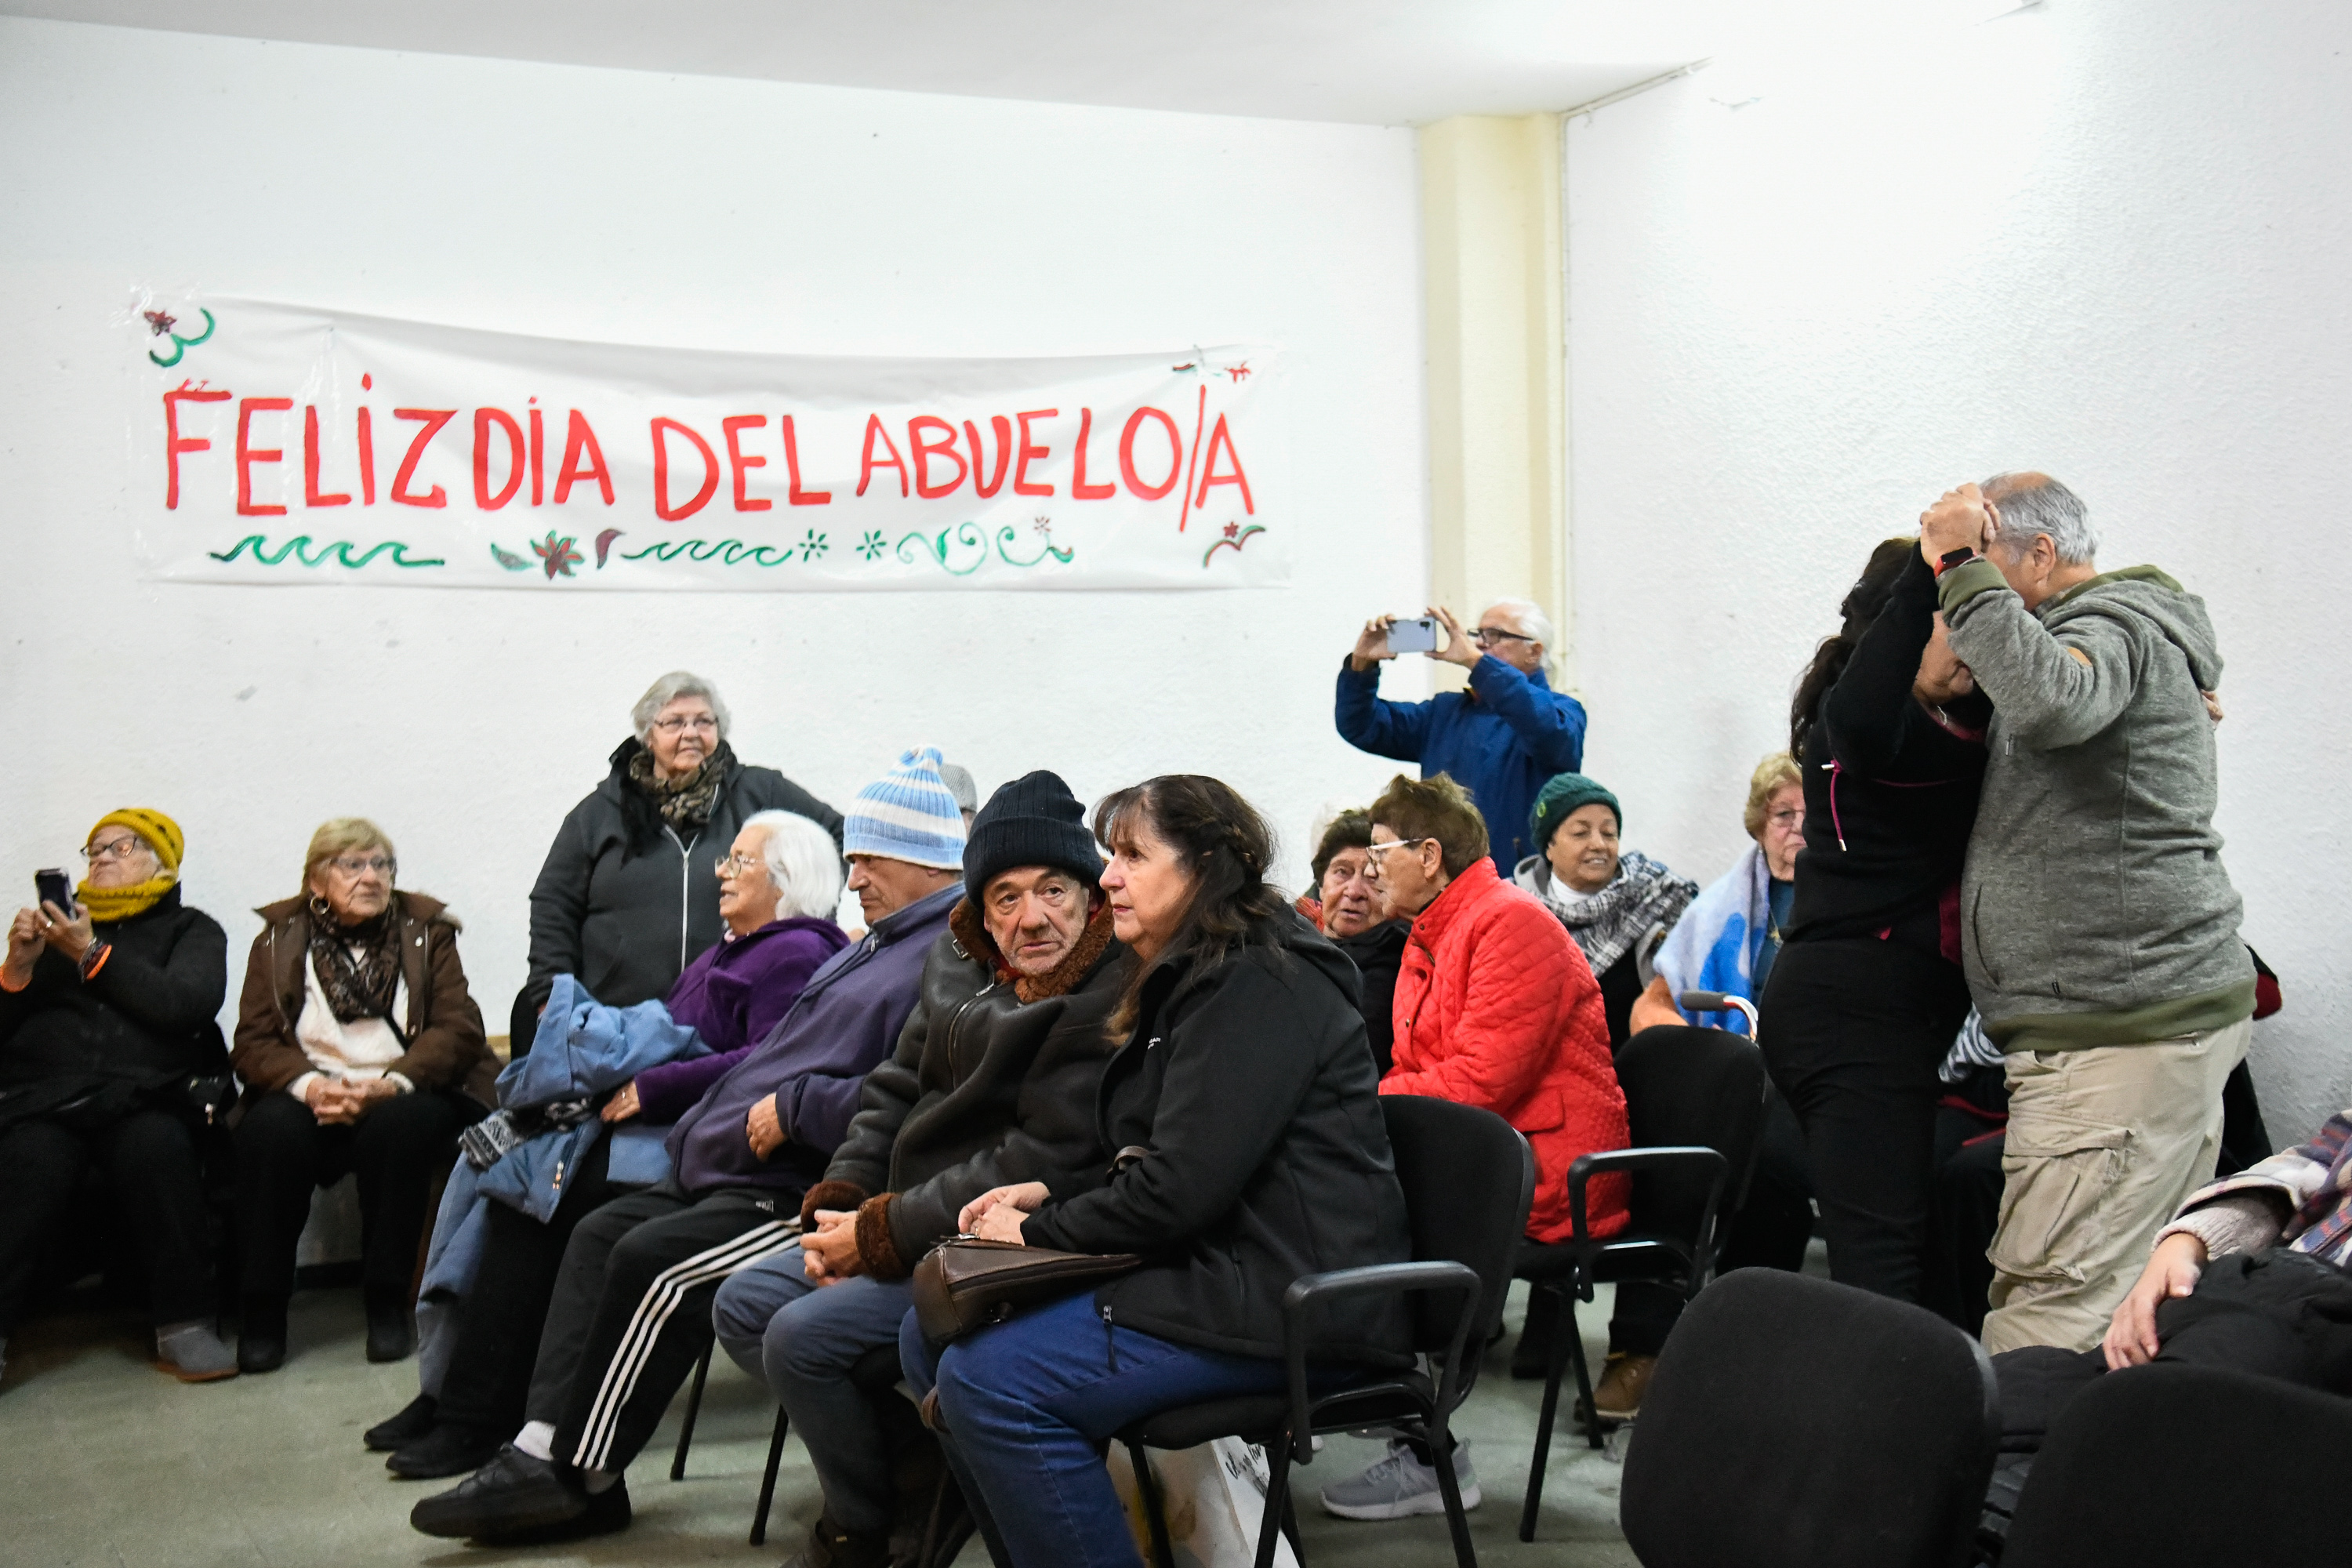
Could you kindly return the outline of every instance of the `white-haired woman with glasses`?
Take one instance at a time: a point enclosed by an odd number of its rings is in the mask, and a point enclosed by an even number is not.
[[[250,952],[230,1061],[247,1089],[236,1132],[242,1306],[238,1366],[247,1373],[273,1371],[284,1361],[297,1242],[309,1215],[310,1192],[356,1173],[362,1222],[362,1281],[370,1361],[401,1360],[414,1346],[408,1296],[433,1179],[451,1163],[457,1133],[494,1105],[496,1067],[456,946],[460,925],[437,900],[395,888],[395,851],[382,829],[363,818],[336,818],[316,830],[305,858],[302,893],[257,910],[266,923]]]
[[[499,1202],[484,1202],[481,1258],[449,1345],[420,1356],[420,1394],[408,1406],[362,1435],[369,1447],[388,1451],[387,1468],[405,1479],[466,1475],[490,1460],[522,1422],[541,1329],[573,1228],[604,1203],[642,1188],[667,1170],[659,1135],[767,1036],[793,1007],[814,973],[846,945],[846,936],[832,918],[844,885],[844,866],[832,835],[812,819],[785,811],[762,811],[747,820],[716,866],[725,937],[690,963],[663,1001],[672,1021],[692,1027],[711,1053],[646,1068],[602,1105],[602,1120],[651,1137],[656,1171],[601,1137],[565,1172],[561,1198],[551,1215],[537,1215]]]
[[[622,1007],[663,997],[695,957],[719,941],[723,926],[715,864],[754,813],[782,809],[816,821],[839,843],[841,815],[774,770],[741,763],[727,741],[730,713],[710,681],[676,670],[657,679],[634,705],[632,736],[612,753],[608,775],[564,818],[531,893],[528,976],[510,1015],[511,1049],[525,1053],[555,975],[572,973],[601,1003]]]

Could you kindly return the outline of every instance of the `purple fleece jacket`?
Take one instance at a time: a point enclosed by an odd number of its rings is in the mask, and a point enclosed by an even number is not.
[[[678,1121],[666,1141],[678,1184],[689,1195],[724,1187],[780,1187],[803,1191],[819,1180],[856,1112],[865,1076],[889,1055],[917,1001],[920,976],[929,947],[948,928],[948,916],[964,892],[957,883],[877,921],[864,939],[830,958],[807,983],[792,1011]],[[751,1108],[772,1093],[787,1141],[764,1163],[752,1154],[745,1129]]]
[[[848,942],[845,933],[830,919],[793,916],[716,944],[693,960],[664,1000],[675,1022],[693,1028],[715,1054],[648,1068],[635,1079],[646,1124],[673,1123],[786,1016],[816,970]]]

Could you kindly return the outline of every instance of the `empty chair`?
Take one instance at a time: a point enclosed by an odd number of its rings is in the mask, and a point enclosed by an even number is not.
[[[1600,1447],[1601,1422],[1591,1417],[1592,1384],[1574,1312],[1576,1300],[1591,1300],[1596,1284],[1648,1284],[1686,1299],[1706,1286],[1753,1165],[1769,1089],[1764,1067],[1753,1042],[1720,1030],[1669,1027],[1648,1029],[1629,1042],[1615,1065],[1626,1100],[1632,1149],[1580,1156],[1570,1166],[1570,1181],[1575,1232],[1568,1241],[1549,1244],[1522,1241],[1516,1273],[1530,1281],[1530,1318],[1536,1314],[1535,1291],[1557,1297],[1559,1315],[1519,1530],[1520,1540],[1532,1542],[1564,1369],[1572,1363],[1592,1447]],[[1609,1169],[1633,1172],[1632,1224],[1616,1237],[1597,1239],[1587,1233],[1583,1197],[1590,1177]]]
[[[1821,1279],[1769,1269],[1740,1269],[1717,1279],[1690,1304],[1662,1355],[1626,1459],[1620,1514],[1626,1538],[1644,1568],[1958,1568],[1966,1559],[2000,1436],[1994,1371],[1979,1343],[1926,1310]]]
[[[2009,1535],[2002,1568],[2204,1568],[2212,1564],[2313,1564],[2343,1559],[2347,1549],[2339,1491],[2345,1454],[2352,1453],[2352,1400],[2267,1377],[2189,1366],[2156,1364],[2103,1376],[2070,1402],[2055,1421],[2026,1481]]]

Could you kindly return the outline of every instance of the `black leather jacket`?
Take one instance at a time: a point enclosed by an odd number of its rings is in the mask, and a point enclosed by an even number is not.
[[[1098,1082],[1113,1050],[1103,1028],[1127,974],[1127,952],[1111,934],[1108,908],[1098,910],[1074,952],[1050,975],[1026,981],[1009,971],[968,900],[958,904],[926,960],[918,1003],[890,1058],[866,1077],[858,1111],[820,1184],[804,1199],[803,1212],[857,1207],[860,1263],[877,1279],[903,1278],[937,1241],[955,1234],[961,1206],[997,1185],[1056,1179],[1104,1164],[1094,1116]]]

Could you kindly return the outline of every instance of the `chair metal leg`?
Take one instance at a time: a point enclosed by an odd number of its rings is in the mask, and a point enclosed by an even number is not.
[[[789,1416],[781,1405],[777,1412],[748,1543],[755,1547],[764,1544],[782,1453],[789,1428]]]
[[[1476,1568],[1476,1559],[1466,1520],[1454,1464],[1455,1441],[1443,1418],[1428,1431],[1429,1445],[1435,1462],[1440,1489],[1458,1568]],[[1526,1532],[1527,1521],[1523,1521],[1523,1540],[1530,1538]],[[1259,1568],[1267,1568],[1262,1560]]]
[[[1129,1439],[1126,1444],[1130,1464],[1144,1507],[1151,1540],[1153,1568],[1175,1568],[1173,1555],[1161,1497],[1143,1447],[1140,1443]]]
[[[715,1346],[715,1342],[707,1347],[697,1364],[668,1478],[674,1481],[684,1479],[686,1463]]]
[[[1305,1554],[1295,1506],[1296,1491],[1295,1486],[1286,1489],[1283,1499],[1282,1531],[1285,1537],[1289,1542],[1295,1558],[1303,1565]]]
[[[1596,1408],[1588,1363],[1574,1310],[1574,1297],[1563,1295],[1563,1321],[1567,1331],[1569,1352],[1576,1371],[1580,1409],[1584,1412],[1590,1447],[1597,1451],[1605,1447],[1601,1421]]]
[[[1289,1434],[1284,1433],[1278,1442],[1269,1442],[1265,1446],[1269,1464],[1269,1481],[1265,1508],[1260,1521],[1255,1568],[1272,1568],[1277,1542],[1283,1538],[1281,1524],[1288,1512],[1289,1472],[1291,1460]]]
[[[1545,1390],[1519,1526],[1519,1538],[1524,1543],[1532,1542],[1555,1425],[1561,1381],[1572,1347],[1580,1347],[1580,1332],[1575,1320],[1572,1297],[1560,1290],[1560,1314],[1555,1321],[1554,1336],[1549,1352]],[[1580,1387],[1585,1375],[1580,1350],[1577,1359]],[[1537,1285],[1531,1289],[1546,1289],[1549,1287]]]

